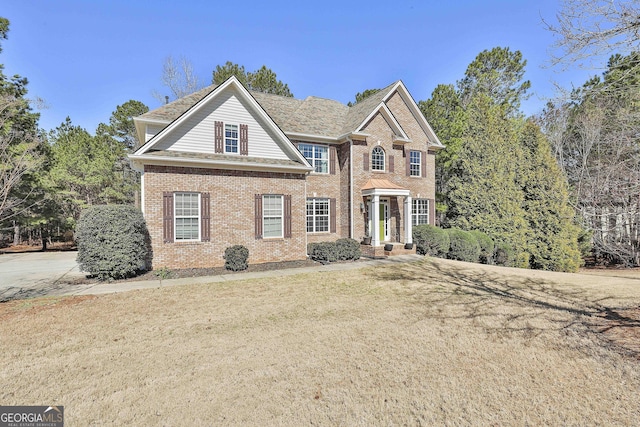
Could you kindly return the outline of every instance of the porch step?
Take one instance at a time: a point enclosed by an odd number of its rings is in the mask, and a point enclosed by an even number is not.
[[[389,256],[405,255],[410,254],[415,254],[416,252],[415,245],[413,245],[412,249],[404,249],[404,243],[390,243],[393,245],[393,249],[390,251],[385,251],[385,245],[378,246],[374,246],[361,244],[361,251],[363,257],[374,258],[385,258]]]

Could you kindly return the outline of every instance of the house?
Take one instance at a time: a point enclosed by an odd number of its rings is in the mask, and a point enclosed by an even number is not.
[[[411,243],[413,224],[435,224],[435,152],[443,147],[402,82],[392,84],[351,107],[329,99],[310,97],[303,100],[249,91],[232,76],[219,86],[211,86],[135,118],[136,129],[142,146],[129,156],[133,167],[142,172],[141,205],[151,237],[155,267],[198,268],[224,265],[224,248],[241,243],[249,249],[249,263],[306,259],[307,243],[350,237],[360,241],[369,235],[373,249],[390,242]]]

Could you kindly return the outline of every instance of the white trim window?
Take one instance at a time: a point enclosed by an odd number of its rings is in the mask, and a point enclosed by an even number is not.
[[[410,158],[410,176],[415,177],[420,177],[421,175],[422,161],[421,157],[422,153],[419,151],[411,150],[409,154]]]
[[[229,124],[225,123],[225,131],[224,148],[224,152],[228,154],[239,154],[239,126],[236,124]]]
[[[309,162],[314,168],[314,172],[316,173],[329,174],[329,147],[320,145],[308,144],[299,144],[299,149],[303,155]]]
[[[284,223],[283,218],[284,218],[283,211],[283,195],[263,195],[263,238],[283,238]]]
[[[381,147],[377,146],[373,148],[371,158],[371,169],[379,171],[385,171],[385,152]]]
[[[174,210],[175,232],[175,241],[200,241],[200,193],[195,193],[179,192],[174,194]]]
[[[412,199],[412,225],[429,224],[429,199]]]
[[[330,222],[329,223],[330,213],[330,202],[328,198],[308,198],[306,202],[306,209],[307,231],[309,233],[329,232]]]

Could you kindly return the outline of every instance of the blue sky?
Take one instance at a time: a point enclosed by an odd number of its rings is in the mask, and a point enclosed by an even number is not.
[[[288,84],[296,99],[311,95],[349,102],[355,94],[369,88],[379,88],[401,79],[417,101],[429,98],[435,85],[454,82],[462,77],[467,66],[481,50],[503,45],[521,51],[528,62],[526,76],[532,83],[532,97],[522,106],[526,114],[533,114],[541,109],[547,97],[554,96],[554,81],[565,87],[580,85],[597,71],[572,70],[564,71],[546,68],[553,37],[542,25],[542,19],[553,21],[559,7],[559,0],[462,0],[458,1],[404,0],[385,2],[335,0],[298,2],[284,1],[137,1],[133,0],[85,1],[58,0],[54,1],[4,0],[0,15],[11,20],[9,39],[4,41],[0,59],[7,75],[19,74],[29,79],[29,97],[42,97],[49,107],[41,111],[40,126],[47,130],[55,128],[68,116],[92,133],[100,122],[106,122],[117,106],[131,99],[142,101],[152,109],[161,105],[151,94],[154,90],[169,94],[161,85],[162,64],[167,56],[184,57],[191,61],[202,85],[210,84],[212,72],[216,65],[230,61],[243,65],[249,72],[265,65],[275,71],[279,79]]]

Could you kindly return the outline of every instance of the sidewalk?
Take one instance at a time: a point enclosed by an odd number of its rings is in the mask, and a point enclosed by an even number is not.
[[[160,280],[133,281],[114,283],[100,283],[88,285],[78,285],[59,295],[96,295],[130,291],[130,290],[199,284],[234,281],[263,278],[278,278],[305,273],[329,271],[342,271],[390,264],[414,262],[425,258],[420,255],[413,254],[395,256],[384,259],[374,259],[366,261],[348,263],[335,263],[324,265],[319,264],[315,266],[289,269],[227,274],[212,276],[195,277],[163,280],[160,286]]]

